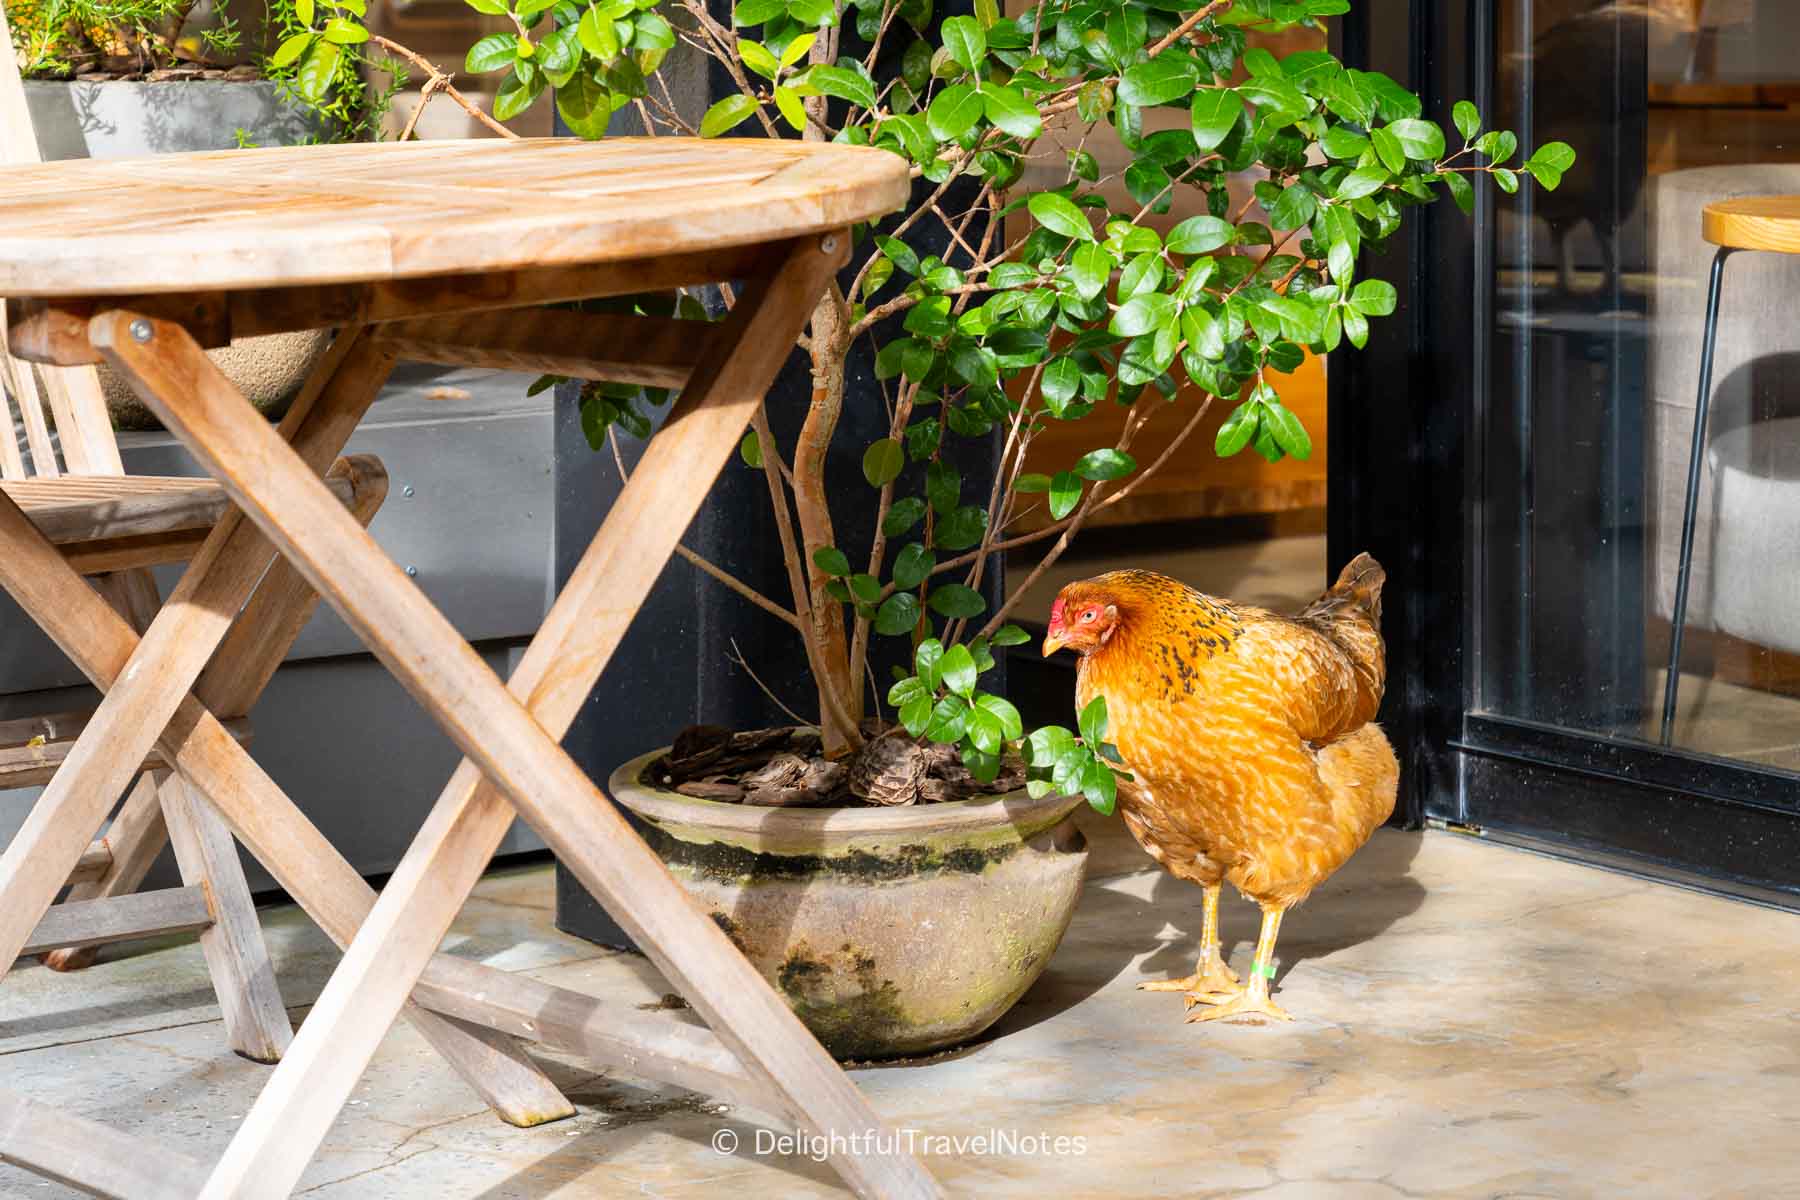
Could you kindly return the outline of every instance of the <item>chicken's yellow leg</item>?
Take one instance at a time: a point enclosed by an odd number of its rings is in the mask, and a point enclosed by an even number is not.
[[[1191,1012],[1187,1018],[1189,1022],[1221,1019],[1237,1016],[1260,1017],[1288,1022],[1294,1018],[1269,998],[1269,987],[1274,975],[1274,949],[1283,913],[1281,908],[1264,905],[1261,929],[1248,985],[1234,994],[1217,997],[1196,997],[1214,1006]]]
[[[1189,977],[1163,981],[1145,981],[1138,984],[1140,990],[1209,993],[1234,990],[1240,981],[1224,959],[1218,933],[1218,907],[1222,884],[1204,885],[1204,913],[1200,955],[1194,973]]]

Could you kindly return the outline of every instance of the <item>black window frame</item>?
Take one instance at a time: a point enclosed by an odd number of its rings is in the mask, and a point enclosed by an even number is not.
[[[1690,887],[1800,909],[1800,778],[1773,769],[1472,711],[1483,555],[1472,507],[1483,494],[1481,435],[1490,417],[1495,296],[1494,188],[1484,187],[1472,219],[1445,203],[1414,211],[1379,263],[1399,291],[1399,311],[1376,325],[1366,352],[1339,350],[1330,361],[1328,379],[1328,547],[1333,564],[1369,549],[1388,567],[1391,582],[1385,620],[1391,680],[1382,718],[1402,757],[1402,794],[1397,816],[1409,825],[1437,824]],[[1451,105],[1465,97],[1494,113],[1497,5],[1530,0],[1362,0],[1333,26],[1334,47],[1348,65],[1386,72],[1423,96],[1427,115],[1448,127]]]

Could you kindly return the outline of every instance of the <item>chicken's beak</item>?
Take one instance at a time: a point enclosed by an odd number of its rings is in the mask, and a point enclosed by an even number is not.
[[[1052,631],[1046,637],[1042,645],[1042,656],[1047,658],[1066,646],[1067,642],[1060,631]]]

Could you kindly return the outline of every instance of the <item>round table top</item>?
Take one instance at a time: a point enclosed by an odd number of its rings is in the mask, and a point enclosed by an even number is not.
[[[1704,206],[1702,216],[1702,236],[1709,243],[1734,249],[1767,251],[1782,253],[1800,253],[1800,195],[1763,195],[1713,202]]]
[[[774,140],[662,138],[437,141],[235,150],[134,159],[70,161],[0,169],[0,296],[70,297],[351,283],[642,259],[793,238],[879,217],[905,204],[911,186],[904,159],[876,148]]]

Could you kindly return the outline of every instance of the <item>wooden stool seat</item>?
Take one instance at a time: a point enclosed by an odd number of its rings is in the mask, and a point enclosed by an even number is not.
[[[221,485],[205,477],[63,476],[0,481],[0,490],[12,499],[51,543],[69,548],[83,571],[120,570],[186,560],[232,505]],[[331,476],[326,482],[341,503],[351,507],[357,492],[357,481],[350,473]],[[380,471],[379,463],[364,459],[362,475]]]
[[[1800,195],[1754,196],[1710,203],[1704,207],[1702,217],[1702,237],[1709,243],[1730,249],[1792,254],[1800,254]]]

